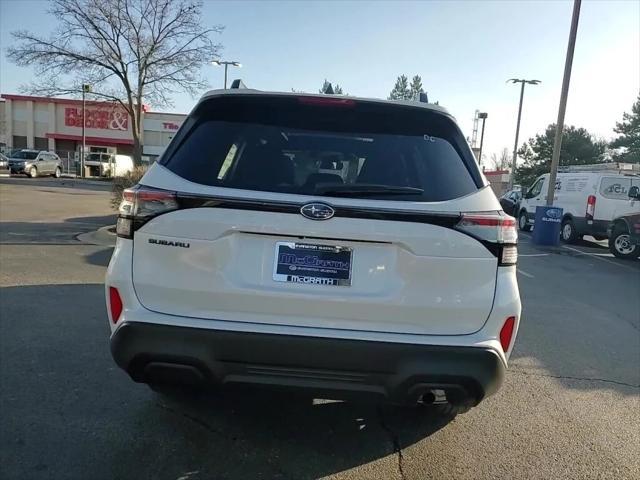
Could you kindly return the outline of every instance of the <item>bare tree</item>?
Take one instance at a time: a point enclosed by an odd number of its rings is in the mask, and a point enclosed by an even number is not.
[[[511,162],[509,151],[507,148],[503,148],[501,152],[499,158],[495,153],[491,155],[491,161],[495,170],[507,170],[510,168]]]
[[[139,164],[142,154],[141,138],[143,102],[158,106],[171,105],[170,95],[177,90],[185,91],[193,95],[207,86],[207,82],[199,75],[202,64],[217,58],[222,45],[213,42],[210,36],[223,30],[222,26],[203,27],[201,22],[202,2],[195,0],[51,0],[50,14],[58,21],[57,29],[48,37],[26,31],[11,32],[17,43],[8,49],[8,58],[20,66],[34,66],[37,80],[24,88],[33,93],[53,96],[80,93],[82,84],[91,84],[95,97],[110,100],[124,108],[131,119],[134,147],[134,160]]]

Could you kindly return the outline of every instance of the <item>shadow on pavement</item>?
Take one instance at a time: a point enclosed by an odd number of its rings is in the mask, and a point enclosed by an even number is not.
[[[98,266],[107,267],[110,261],[114,248],[111,247],[100,250],[85,255],[85,259],[86,263]]]
[[[0,234],[0,243],[9,244],[78,244],[76,237],[80,234],[94,231],[103,226],[116,224],[116,214],[109,215],[66,218],[56,222],[40,222],[10,221],[1,223]]]
[[[112,187],[111,181],[93,180],[86,180],[70,178],[60,178],[46,177],[30,178],[26,176],[0,177],[0,185],[8,185],[19,186],[23,184],[31,186],[55,188],[76,189],[103,191],[110,191]]]
[[[64,223],[77,223],[92,224],[97,228],[108,225],[114,225],[116,222],[117,215],[114,211],[114,214],[98,216],[79,217],[69,218],[64,219]]]
[[[109,351],[109,331],[102,284],[71,284],[0,288],[0,355],[2,362],[0,461],[4,478],[123,478],[181,478],[189,472],[198,471],[196,478],[258,479],[289,478],[293,479],[316,478],[359,466],[387,456],[391,472],[370,472],[372,477],[389,478],[397,475],[400,459],[398,450],[432,435],[452,420],[418,409],[397,409],[372,405],[340,402],[318,403],[307,397],[252,388],[215,394],[160,396],[143,385],[134,383],[114,364]]]
[[[425,439],[450,423],[454,419],[440,417],[425,409],[405,409],[358,403],[321,401],[298,395],[275,392],[259,388],[243,388],[214,394],[161,396],[157,394],[139,408],[140,416],[174,434],[174,444],[179,445],[195,436],[200,456],[196,462],[177,458],[175,464],[163,466],[171,478],[178,478],[199,464],[202,478],[215,478],[223,472],[229,478],[269,478],[316,479],[364,465],[390,455],[390,469],[394,477],[399,468],[398,451]],[[140,447],[137,452],[128,451],[125,455],[145,454]],[[225,445],[224,452],[213,453],[221,445]],[[389,472],[379,472],[382,478],[389,478]]]

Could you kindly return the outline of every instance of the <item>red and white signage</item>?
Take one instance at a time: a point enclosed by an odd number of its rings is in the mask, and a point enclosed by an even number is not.
[[[127,113],[121,110],[107,109],[85,108],[85,127],[95,129],[118,130],[124,131],[128,130],[128,117]],[[67,107],[65,110],[65,125],[72,127],[82,127],[82,108],[72,107]]]
[[[171,119],[157,118],[156,114],[152,113],[145,116],[144,121],[144,130],[147,131],[161,132],[174,133],[178,131],[184,119],[175,120]]]
[[[179,129],[180,125],[172,122],[162,122],[163,130],[172,131],[176,131]]]

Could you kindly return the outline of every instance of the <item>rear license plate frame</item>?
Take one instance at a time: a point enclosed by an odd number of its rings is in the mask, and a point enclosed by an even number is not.
[[[290,242],[282,241],[275,244],[273,272],[273,280],[278,282],[295,283],[310,285],[342,286],[347,287],[352,285],[353,249],[347,246],[331,244],[332,245],[301,242]]]

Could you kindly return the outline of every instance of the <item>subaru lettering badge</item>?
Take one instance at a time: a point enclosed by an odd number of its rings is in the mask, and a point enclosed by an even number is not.
[[[335,212],[333,208],[327,204],[319,203],[311,203],[301,206],[300,212],[303,216],[309,219],[316,220],[325,220],[329,219],[333,217]]]

